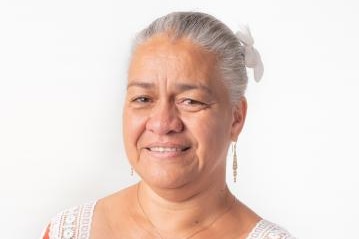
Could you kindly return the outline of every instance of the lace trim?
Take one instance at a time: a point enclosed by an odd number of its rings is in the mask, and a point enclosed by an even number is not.
[[[58,214],[51,220],[50,229],[50,234],[49,239],[89,239],[94,209],[96,204],[96,200],[95,202],[90,202],[83,205],[71,208],[64,211]],[[288,233],[286,230],[279,226],[266,220],[263,219],[257,223],[248,236],[247,239],[296,239]]]
[[[294,237],[290,235],[288,231],[277,225],[266,220],[262,219],[253,229],[247,238],[248,239],[295,239]]]
[[[64,211],[58,214],[51,220],[50,231],[50,239],[88,239],[90,235],[90,231],[91,227],[93,213],[96,202],[91,202],[83,205],[71,208]]]

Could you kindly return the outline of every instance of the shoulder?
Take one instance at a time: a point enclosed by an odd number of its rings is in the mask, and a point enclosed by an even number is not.
[[[44,238],[55,239],[79,239],[77,238],[85,239],[89,238],[89,236],[94,208],[96,204],[96,200],[95,202],[91,202],[64,210],[60,212],[54,217],[51,219],[49,227],[47,234]]]
[[[96,233],[97,229],[103,230],[106,225],[101,225],[105,222],[109,222],[112,214],[120,215],[124,215],[123,218],[127,220],[126,216],[131,206],[129,203],[133,201],[133,195],[134,187],[129,187],[99,200],[90,202],[64,210],[60,212],[52,218],[49,225],[45,231],[45,233],[42,237],[42,239],[88,239],[92,233]]]
[[[295,239],[287,230],[278,225],[263,219],[261,219],[253,229],[247,238],[248,239]]]

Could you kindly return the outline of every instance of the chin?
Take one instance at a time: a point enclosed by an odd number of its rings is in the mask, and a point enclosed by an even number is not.
[[[145,172],[141,174],[140,172],[141,177],[144,182],[152,187],[155,187],[161,189],[173,189],[180,188],[196,179],[196,171],[198,170],[182,170],[176,169],[162,168],[163,169],[156,168],[156,170],[150,170],[148,167]]]

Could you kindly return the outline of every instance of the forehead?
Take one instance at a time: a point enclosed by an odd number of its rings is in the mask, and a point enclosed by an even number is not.
[[[216,60],[215,54],[207,51],[187,38],[182,38],[174,40],[166,34],[157,34],[137,47],[133,53],[131,63],[129,69],[129,81],[133,76],[140,77],[149,77],[155,75],[158,77],[166,77],[175,75],[185,77],[193,77],[197,79],[202,78],[217,77]]]

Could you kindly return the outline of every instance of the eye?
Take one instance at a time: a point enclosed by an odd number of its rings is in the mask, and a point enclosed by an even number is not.
[[[207,108],[209,106],[208,104],[203,102],[204,101],[195,100],[190,98],[187,98],[180,100],[178,104],[184,111],[194,112]]]
[[[136,103],[143,104],[152,102],[151,98],[147,96],[138,96],[140,97],[135,97],[131,99],[131,102]]]
[[[183,104],[188,105],[206,105],[206,104],[197,100],[191,99],[187,98],[189,99],[184,99],[182,102]]]

